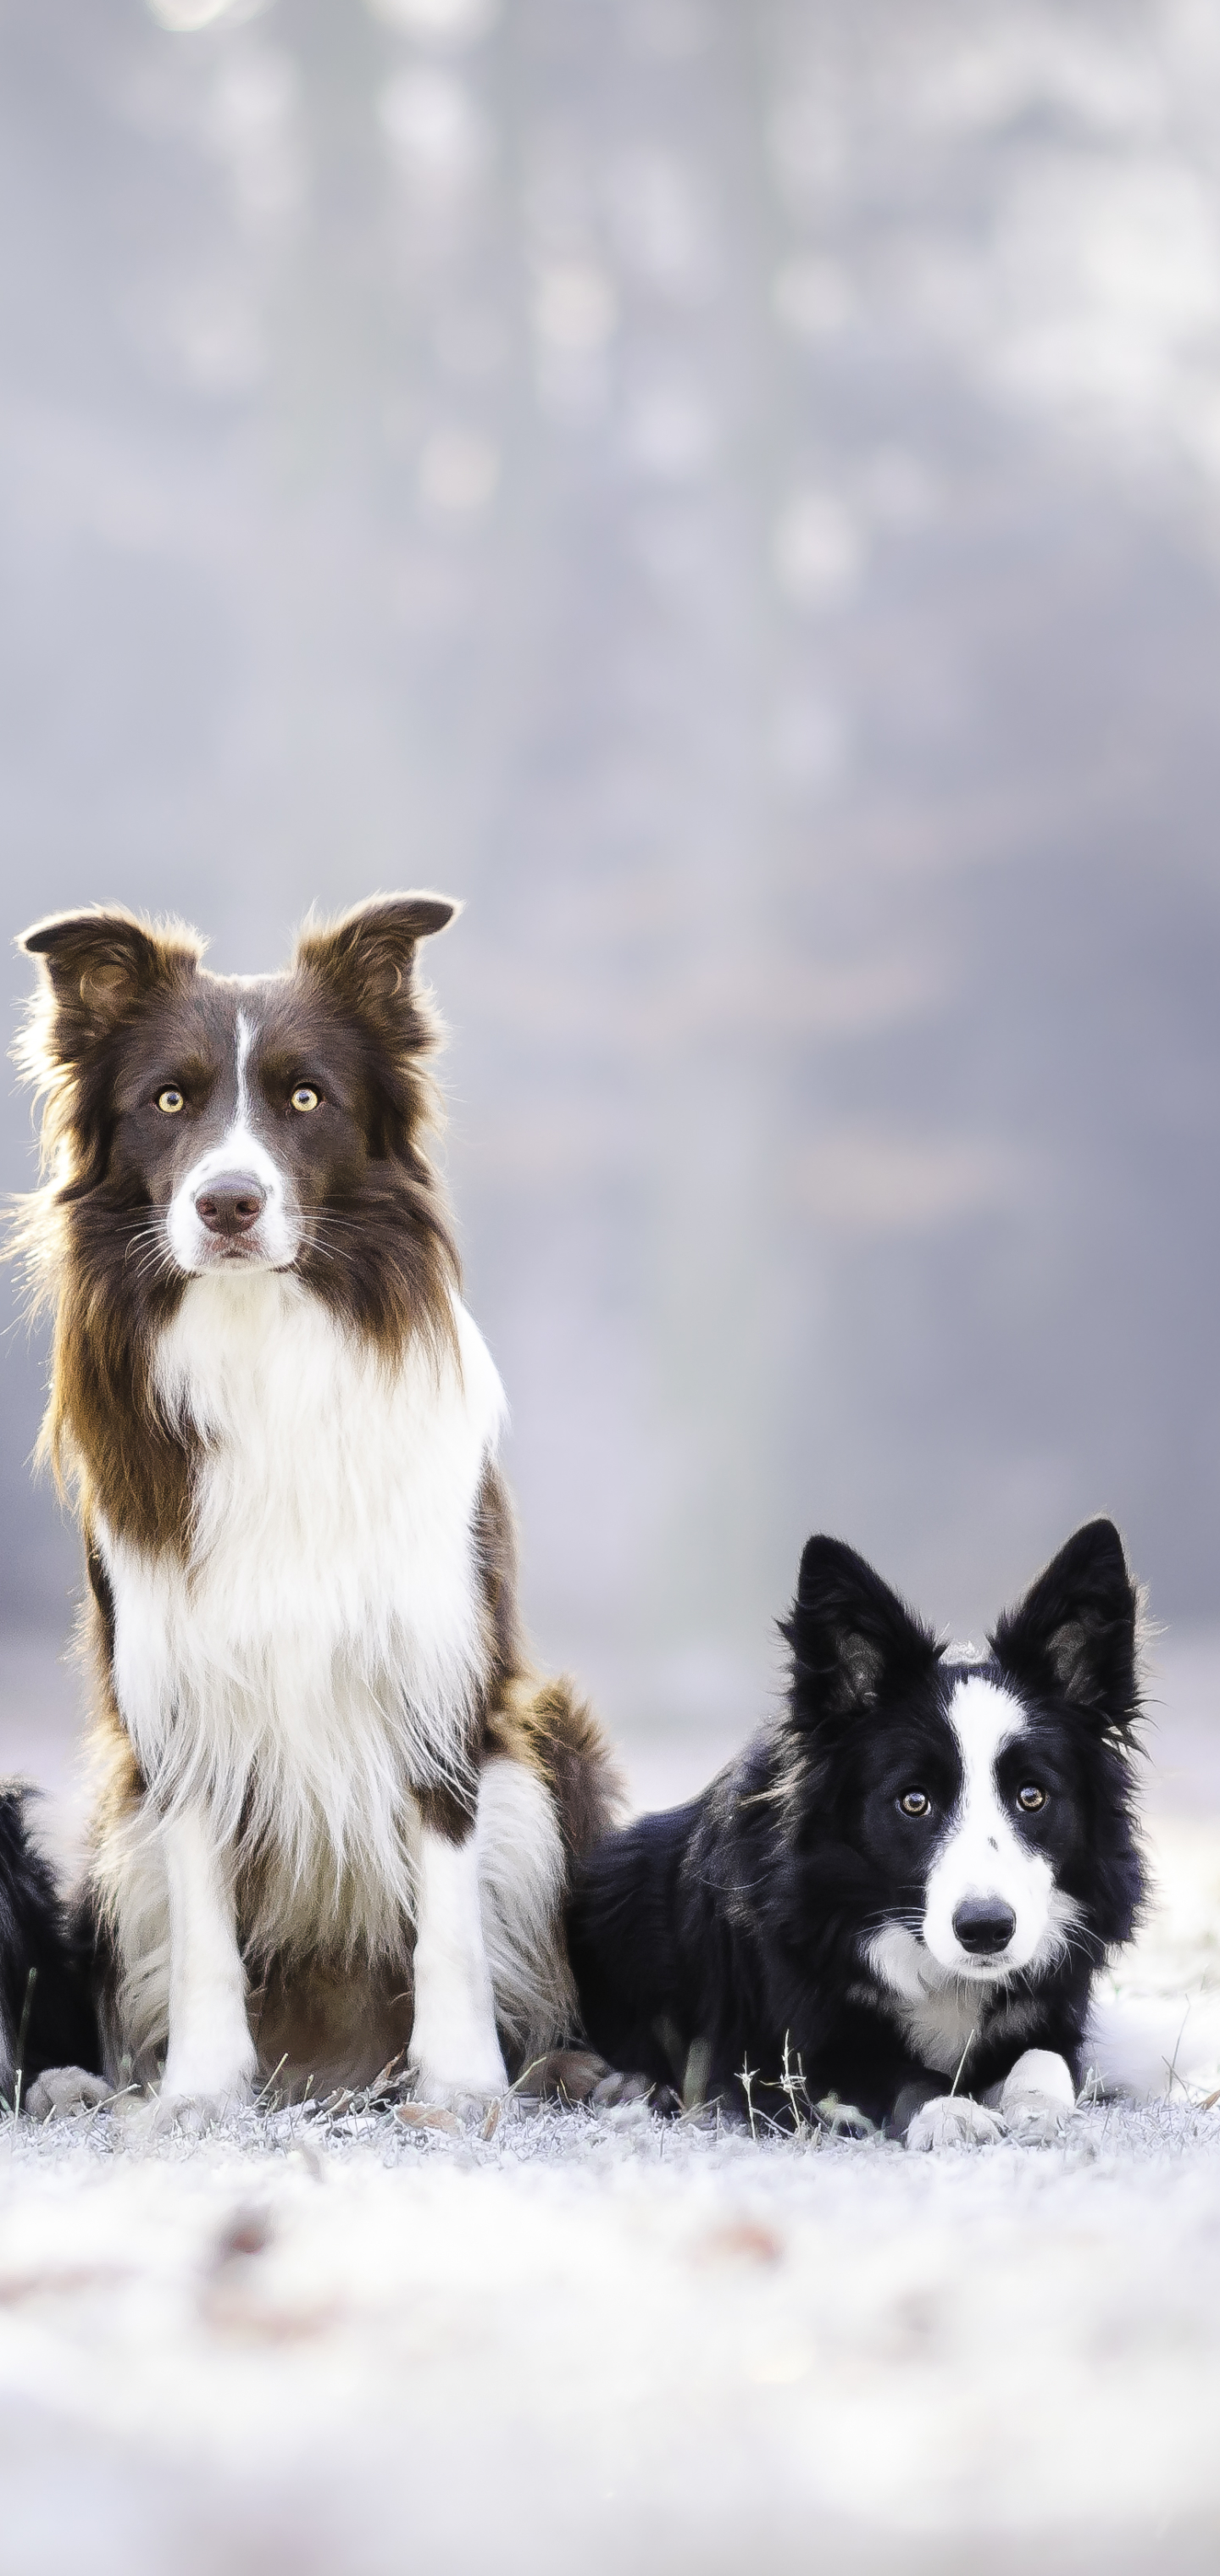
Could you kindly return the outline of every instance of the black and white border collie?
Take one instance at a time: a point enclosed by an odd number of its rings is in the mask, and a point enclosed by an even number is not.
[[[85,1537],[97,1682],[94,1736],[103,1775],[89,1874],[110,2074],[149,2079],[163,2066],[160,2117],[201,2123],[273,2078],[280,2093],[366,2081],[401,2051],[431,2100],[498,2095],[507,2071],[563,2035],[573,2011],[561,1918],[569,1862],[612,1821],[614,1781],[596,1725],[567,1688],[530,1672],[517,1624],[512,1513],[495,1461],[505,1401],[489,1351],[462,1303],[447,1208],[424,1146],[435,1104],[425,1062],[437,1028],[416,971],[417,943],[446,927],[455,905],[417,893],[377,899],[301,935],[287,974],[223,979],[203,970],[198,936],[108,908],[46,919],[23,935],[40,973],[23,1059],[42,1095],[46,1185],[29,1205],[25,1242],[56,1327],[45,1445],[76,1495]]]
[[[693,1803],[613,1832],[581,1867],[570,1912],[570,1952],[588,2041],[616,2066],[740,2107],[744,2069],[754,2102],[783,2117],[797,2077],[813,2103],[832,2096],[926,2146],[1052,2126],[1074,2105],[1085,2064],[1091,1980],[1108,1952],[1131,1937],[1143,1890],[1132,1812],[1137,1597],[1114,1525],[1098,1519],[1078,1531],[973,1661],[945,1648],[850,1547],[825,1536],[807,1542],[786,1637],[793,1652],[785,1712]]]

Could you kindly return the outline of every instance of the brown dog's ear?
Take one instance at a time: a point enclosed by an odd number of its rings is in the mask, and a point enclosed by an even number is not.
[[[429,893],[414,893],[373,897],[331,922],[302,930],[295,948],[294,967],[325,980],[340,996],[347,1007],[365,1016],[379,1017],[411,1005],[415,952],[419,941],[444,929],[461,908],[456,901]],[[428,1034],[421,1025],[420,1043],[427,1043]]]
[[[203,944],[195,933],[178,925],[157,930],[118,906],[50,916],[22,933],[16,945],[39,960],[43,982],[41,1003],[35,1005],[34,1048],[44,1064],[77,1062],[129,1020],[152,992],[176,987],[196,971]]]

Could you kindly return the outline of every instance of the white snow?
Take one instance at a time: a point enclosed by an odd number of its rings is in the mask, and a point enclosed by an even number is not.
[[[777,2552],[796,2566],[1017,2571],[1212,2566],[1220,2532],[1220,2115],[1177,2087],[1167,2103],[1079,2113],[1061,2145],[913,2157],[884,2142],[786,2141],[668,2126],[639,2111],[510,2113],[494,2135],[404,2124],[385,2112],[345,2119],[246,2113],[203,2145],[148,2139],[139,2119],[103,2115],[0,2133],[0,2464],[5,2565],[192,2576],[194,2570],[393,2571],[736,2568]],[[1160,1844],[1176,1897],[1130,1968],[1127,1991],[1154,1994],[1214,1975],[1220,1831],[1167,1826]]]
[[[562,2569],[707,2576],[766,2563],[845,2576],[1088,2576],[1213,2569],[1220,2558],[1220,2111],[1196,2048],[1167,2102],[1080,2112],[1061,2143],[914,2156],[883,2142],[783,2141],[663,2125],[640,2112],[509,2114],[493,2137],[393,2120],[245,2114],[203,2144],[149,2139],[137,2117],[0,2125],[0,2565],[95,2576],[323,2576],[548,2576]],[[1175,1687],[1151,1799],[1161,1908],[1114,1982],[1125,2003],[1186,1995],[1220,1998],[1220,1804]],[[657,1745],[633,1764],[640,1797],[681,1796],[715,1765],[695,1740]],[[1220,1680],[1210,1663],[1197,1714],[1201,1746]]]

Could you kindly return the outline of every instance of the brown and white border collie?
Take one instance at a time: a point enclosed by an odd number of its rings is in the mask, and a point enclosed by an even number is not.
[[[41,977],[20,1057],[42,1095],[46,1185],[27,1205],[23,1240],[56,1325],[45,1446],[76,1496],[86,1544],[96,1682],[93,1730],[102,1770],[88,1885],[100,1950],[109,2074],[149,2080],[163,2063],[160,2117],[200,2123],[272,2078],[282,2093],[366,2081],[402,2049],[428,2099],[497,2095],[507,2072],[565,2035],[573,2014],[561,1923],[568,1866],[610,1823],[616,1785],[598,1728],[565,1683],[538,1684],[517,1630],[512,1513],[495,1463],[505,1399],[488,1349],[463,1305],[445,1200],[423,1146],[435,1100],[424,1062],[438,1031],[416,969],[417,944],[450,922],[453,903],[420,893],[374,899],[327,926],[306,925],[286,974],[226,979],[203,970],[198,936],[111,908],[51,917],[23,934]]]

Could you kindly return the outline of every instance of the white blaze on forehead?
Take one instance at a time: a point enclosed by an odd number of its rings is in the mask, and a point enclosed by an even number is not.
[[[236,1019],[236,1126],[241,1129],[247,1124],[249,1113],[249,1101],[247,1083],[247,1066],[254,1032],[244,1013],[238,1012]]]
[[[211,1266],[216,1244],[197,1214],[196,1201],[208,1185],[229,1174],[248,1174],[265,1193],[265,1207],[257,1225],[257,1258],[271,1268],[285,1268],[294,1260],[300,1247],[301,1221],[289,1172],[254,1127],[248,1069],[257,1028],[244,1010],[235,1016],[233,1051],[235,1093],[232,1118],[224,1131],[205,1147],[180,1182],[167,1213],[166,1230],[169,1247],[179,1268],[191,1275]]]
[[[957,1682],[947,1711],[948,1721],[957,1739],[963,1767],[965,1801],[984,1780],[993,1789],[995,1760],[1003,1746],[1024,1730],[1027,1715],[1020,1701],[1010,1692],[978,1672],[970,1672]]]
[[[938,1962],[970,1977],[989,1980],[1031,1964],[1054,1921],[1052,1865],[1019,1834],[1000,1788],[996,1768],[1001,1751],[1025,1730],[1025,1711],[1015,1695],[979,1673],[969,1673],[957,1682],[946,1714],[962,1760],[962,1785],[959,1799],[926,1881],[923,1940]],[[973,1956],[963,1949],[953,1930],[953,1915],[967,1897],[1007,1905],[1015,1915],[1015,1931],[1004,1953],[989,1958]]]

